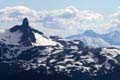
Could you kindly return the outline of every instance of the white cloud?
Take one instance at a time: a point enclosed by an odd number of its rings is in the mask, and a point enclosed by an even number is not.
[[[24,6],[18,6],[14,7],[7,7],[3,9],[0,9],[0,21],[7,22],[12,22],[19,21],[17,22],[21,21],[24,17],[28,17],[31,23],[34,24],[38,24],[35,26],[39,26],[36,28],[39,28],[41,30],[42,27],[42,30],[51,34],[53,30],[53,34],[58,34],[65,35],[76,34],[81,32],[87,29],[91,29],[95,30],[99,32],[102,32],[108,29],[108,27],[112,24],[104,23],[105,16],[102,15],[102,14],[94,12],[95,11],[85,10],[83,11],[79,10],[72,6],[70,6],[64,9],[55,10],[45,11],[39,11],[33,10]],[[117,14],[119,13],[115,14],[113,15],[119,15]]]
[[[118,7],[114,13],[110,15],[111,21],[112,23],[116,24],[120,24],[120,7]]]
[[[115,12],[109,15],[110,22],[111,26],[110,24],[111,28],[107,30],[112,31],[120,31],[120,5],[115,11]]]
[[[25,17],[29,17],[31,21],[37,20],[36,19],[38,16],[37,12],[26,7],[22,6],[18,6],[14,7],[7,7],[3,9],[0,10],[0,18],[1,16],[0,21],[4,21],[2,22],[7,21],[5,22],[12,21],[20,21]]]
[[[63,29],[70,30],[70,31],[75,29],[76,31],[78,28],[82,30],[81,28],[83,28],[80,26],[85,24],[86,26],[90,26],[91,23],[92,25],[95,21],[99,21],[102,20],[103,17],[104,16],[98,13],[96,13],[92,11],[81,11],[71,6],[69,7],[68,7],[64,9],[49,11],[41,11],[40,10],[39,15],[44,15],[42,16],[41,16],[41,20],[40,20],[43,24],[45,27],[50,28],[55,28],[56,26],[56,29]]]

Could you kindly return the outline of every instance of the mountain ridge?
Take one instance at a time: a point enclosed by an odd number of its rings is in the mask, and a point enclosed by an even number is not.
[[[119,80],[120,78],[119,76],[120,72],[120,49],[112,47],[106,48],[108,47],[100,48],[102,47],[97,47],[85,46],[83,42],[80,40],[69,40],[62,38],[58,36],[51,36],[48,38],[41,32],[35,29],[29,27],[28,19],[24,19],[26,20],[23,20],[23,24],[18,26],[14,26],[14,27],[0,34],[0,79],[5,80],[56,80],[105,80]],[[17,43],[21,40],[21,36],[23,36],[26,35],[24,40],[25,40],[25,44],[20,44],[16,45],[14,44]],[[32,33],[36,40],[36,43],[32,43],[31,39],[28,38],[32,38],[30,36]],[[30,41],[30,45],[25,45],[28,40]],[[92,32],[90,31],[86,34],[88,38],[90,33]],[[98,36],[94,36],[95,33],[93,33],[92,37],[96,38]],[[8,31],[12,29],[12,32]],[[23,34],[24,32],[25,30],[25,34]],[[23,27],[22,25],[26,26]],[[62,46],[58,45],[61,44]]]
[[[3,37],[0,37],[1,38],[0,41],[2,43],[12,44],[16,45],[33,46],[31,45],[41,46],[39,45],[43,46],[45,45],[48,46],[46,45],[50,46],[48,45],[54,46],[59,43],[56,43],[58,42],[53,41],[49,38],[48,38],[41,32],[30,27],[29,24],[28,19],[26,18],[24,18],[22,24],[23,25],[17,25],[7,30],[0,35]]]
[[[69,40],[77,39],[83,41],[83,43],[87,46],[92,46],[95,47],[93,46],[100,47],[107,47],[120,46],[120,43],[119,38],[120,32],[116,31],[114,31],[104,34],[99,34],[95,32],[92,30],[87,30],[81,34],[74,35],[66,37],[66,39],[71,39]]]

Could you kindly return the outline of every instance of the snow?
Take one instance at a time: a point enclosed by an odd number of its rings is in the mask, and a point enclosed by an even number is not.
[[[108,71],[111,67],[111,65],[108,61],[107,59],[105,62],[105,66],[107,70],[108,68]]]
[[[43,62],[47,60],[47,57],[41,57],[37,59],[37,61],[38,63]]]
[[[118,49],[111,49],[103,48],[101,52],[101,53],[104,57],[105,55],[107,59],[104,63],[106,69],[110,69],[111,68],[111,64],[107,61],[112,60],[116,62],[114,63],[118,63],[118,62],[115,57],[119,55],[120,55],[120,50]]]
[[[0,29],[0,33],[3,33],[7,30],[4,29]]]
[[[76,41],[74,41],[75,44],[79,44],[79,40],[78,42]]]
[[[110,46],[110,44],[102,39],[98,37],[90,37],[86,36],[88,37],[82,37],[80,40],[84,42],[86,45],[97,47],[102,46],[100,47],[105,47],[106,45],[106,47]]]
[[[111,46],[110,43],[105,40],[100,36],[98,36],[100,35],[92,31],[90,31],[86,32],[88,31],[84,32],[86,33],[75,35],[68,37],[68,39],[73,40],[81,40],[86,46],[99,47],[107,47]]]
[[[71,46],[71,50],[72,49],[78,50],[79,48],[76,46]]]
[[[8,30],[4,31],[4,32],[0,34],[0,42],[2,43],[15,45],[19,45],[19,42],[21,38],[22,34],[20,31],[12,32],[12,33]]]
[[[62,49],[58,50],[57,50],[52,53],[53,54],[57,54],[63,51]]]
[[[77,62],[74,63],[77,64],[81,66],[84,64],[82,63],[77,61]]]
[[[50,62],[51,63],[57,62],[56,61],[55,59],[51,59]]]
[[[111,49],[103,48],[101,54],[108,55],[112,55],[109,57],[117,57],[115,56],[120,55],[120,50],[118,49]],[[107,55],[107,57],[108,57],[108,56]]]
[[[71,62],[75,61],[73,59],[69,59],[68,58],[64,59],[64,61],[65,63],[70,61]]]
[[[51,53],[50,52],[55,49],[51,48],[53,47],[48,47],[46,48],[47,52]]]
[[[37,33],[34,33],[36,39],[36,43],[33,43],[34,46],[49,46],[47,45],[52,46],[58,45],[57,44],[57,42],[53,41],[50,39],[48,39],[41,35]]]
[[[59,67],[60,71],[61,71],[66,68],[67,67],[65,67],[61,65],[60,65],[56,67]]]
[[[97,69],[98,70],[103,66],[99,64],[95,64],[97,65],[94,65]]]
[[[6,30],[0,29],[0,42],[3,43],[7,44],[11,45],[9,44],[16,45],[20,45],[20,43],[19,43],[21,39],[22,35],[25,35],[20,31],[19,30],[15,32],[11,32],[8,30]],[[38,33],[34,33],[36,39],[36,43],[32,43],[34,47],[35,46],[54,46],[58,44],[57,42],[50,40],[52,39],[47,38],[42,35]]]

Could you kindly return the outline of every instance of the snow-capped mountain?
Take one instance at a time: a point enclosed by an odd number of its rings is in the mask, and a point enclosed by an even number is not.
[[[102,35],[102,38],[108,42],[112,45],[115,45],[120,46],[120,32],[118,31],[113,31]]]
[[[66,38],[70,40],[76,40],[74,39],[79,40],[81,40],[86,46],[99,47],[110,47],[110,46],[109,42],[108,42],[102,38],[101,39],[101,35],[98,34],[91,30],[88,30],[84,32],[84,33],[76,35],[73,35]]]
[[[41,32],[35,29],[32,29],[29,25],[27,18],[26,17],[23,21],[22,25],[16,26],[10,29],[6,30],[1,30],[0,37],[0,79],[3,80],[119,80],[120,78],[119,76],[120,72],[120,49],[114,48],[104,48],[86,47],[81,40],[67,40],[62,38],[58,36],[51,36],[48,38]],[[95,39],[97,40],[99,35],[91,31],[88,31],[82,34],[87,37],[97,38]]]
[[[56,43],[58,42],[53,41],[49,38],[48,38],[41,32],[34,29],[29,26],[29,23],[27,18],[26,17],[23,21],[22,25],[17,25],[13,27],[10,29],[5,30],[1,30],[0,37],[0,43],[3,43],[11,45],[17,45],[28,46],[32,46],[32,45],[37,46],[41,46],[44,45],[42,46],[48,45],[46,46],[50,45],[54,46],[59,43]]]
[[[84,32],[84,33],[76,35],[74,35],[67,37],[67,39],[72,40],[76,39],[77,40],[81,40],[86,46],[101,47],[119,47],[120,45],[120,35],[119,37],[120,33],[119,31],[114,31],[107,33],[103,34],[99,34],[91,30],[88,30]]]

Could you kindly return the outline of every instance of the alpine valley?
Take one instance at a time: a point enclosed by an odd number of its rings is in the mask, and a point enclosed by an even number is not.
[[[115,47],[109,47],[112,45],[116,45],[116,46],[120,45],[119,38],[115,37],[120,34],[119,32],[113,32],[102,35],[100,35],[96,33],[91,30],[89,30],[85,32],[81,35],[75,35],[71,36],[66,39],[62,38],[58,36],[51,36],[47,37],[44,33],[29,26],[29,23],[27,18],[25,18],[22,23],[23,24],[19,25],[12,27],[13,28],[3,30],[2,28],[0,31],[0,80],[120,80],[120,49]],[[114,40],[113,38],[114,35]]]

